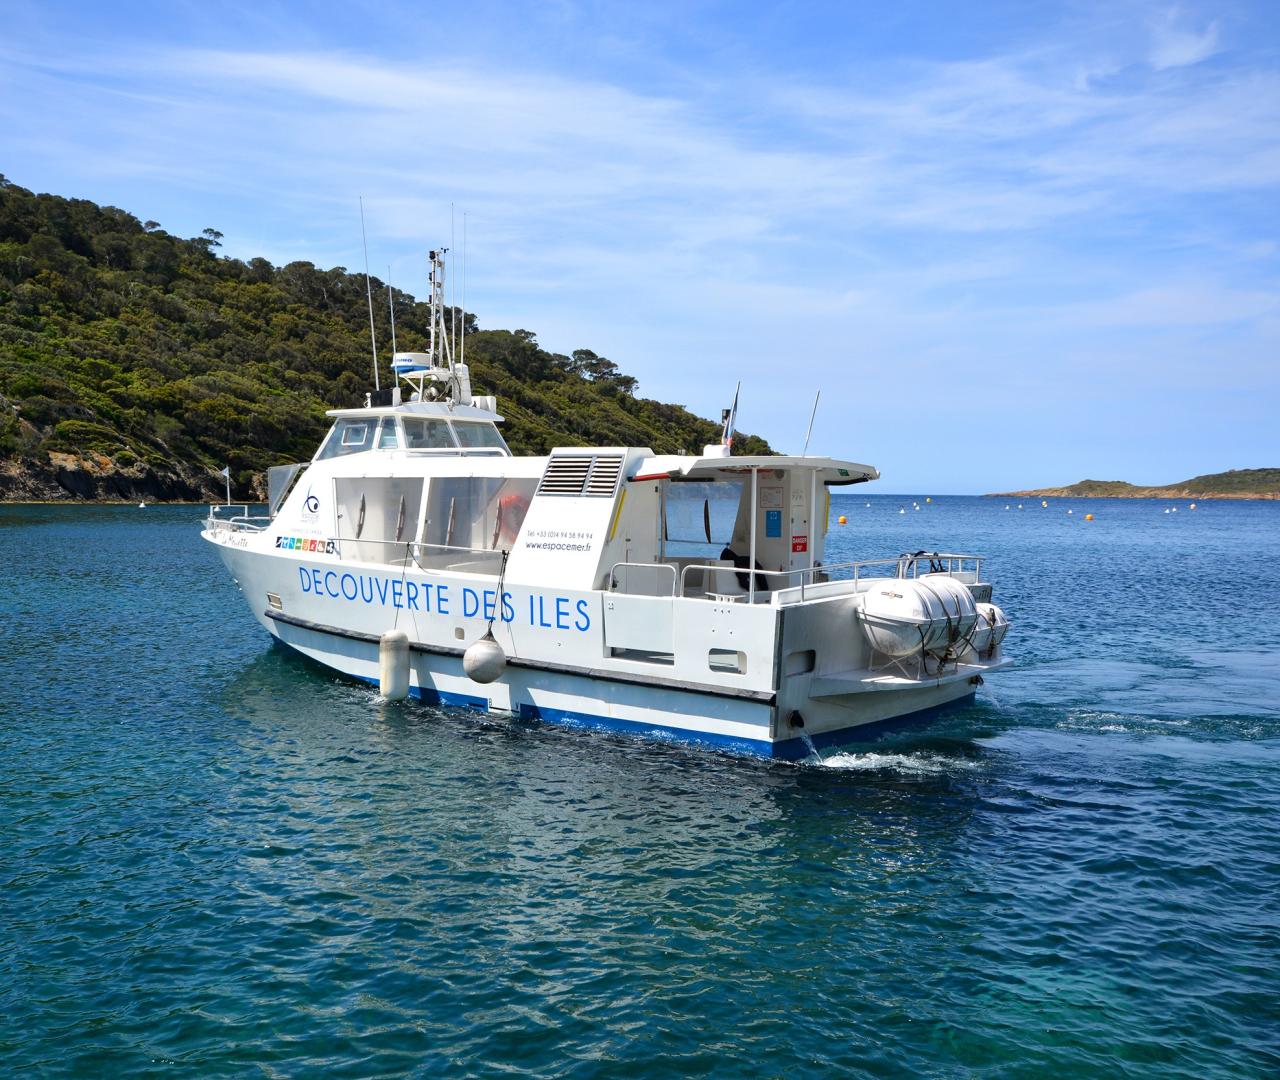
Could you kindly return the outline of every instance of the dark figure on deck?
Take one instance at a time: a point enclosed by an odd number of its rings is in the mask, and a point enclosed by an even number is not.
[[[725,546],[720,555],[721,560],[730,561],[738,568],[745,570],[749,569],[749,556],[736,554],[731,547]],[[769,591],[769,585],[766,577],[758,572],[755,576],[755,591]],[[747,573],[737,573],[735,576],[740,587],[746,590],[750,588],[749,581],[751,575]],[[759,571],[763,569],[758,559],[755,564],[755,570]]]

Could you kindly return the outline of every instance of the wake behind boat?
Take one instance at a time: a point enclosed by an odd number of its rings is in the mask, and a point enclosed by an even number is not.
[[[658,455],[643,447],[560,447],[545,456],[514,457],[500,434],[496,399],[473,395],[466,363],[455,361],[443,323],[443,252],[431,252],[431,343],[428,353],[396,353],[392,364],[401,385],[369,395],[363,408],[331,410],[333,425],[311,463],[270,470],[268,517],[211,512],[201,535],[215,546],[257,619],[277,640],[332,668],[381,686],[385,694],[516,716],[646,734],[790,760],[971,698],[983,675],[1006,664],[1001,645],[1009,624],[992,601],[979,556],[920,552],[889,559],[823,565],[830,489],[879,478],[873,466],[813,456],[731,456],[735,411],[726,409],[721,442],[696,455]]]

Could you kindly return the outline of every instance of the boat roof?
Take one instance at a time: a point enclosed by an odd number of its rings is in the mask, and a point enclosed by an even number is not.
[[[326,410],[326,416],[334,418],[375,418],[384,416],[425,417],[470,421],[504,422],[504,418],[500,414],[472,405],[451,405],[444,402],[418,402],[403,402],[398,405],[374,406]]]
[[[880,473],[873,466],[825,457],[774,455],[749,455],[725,457],[670,455],[656,455],[640,461],[632,480],[691,478],[726,478],[734,475],[749,474],[753,469],[768,470],[818,470],[821,483],[832,485],[845,485],[879,479]]]

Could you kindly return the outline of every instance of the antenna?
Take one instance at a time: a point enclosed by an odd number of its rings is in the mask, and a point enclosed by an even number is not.
[[[820,389],[815,395],[815,399],[810,419],[802,452],[802,457],[807,456],[807,451],[820,396]]]
[[[467,214],[464,210],[463,219],[463,236],[461,277],[462,281],[462,324],[459,363],[465,365],[466,295],[466,263],[467,241]]]
[[[457,337],[456,330],[457,313],[456,300],[456,282],[450,281],[451,314],[450,333],[451,354],[456,352],[456,341]],[[454,209],[454,205],[451,201],[451,239],[450,250],[456,250],[456,229]]]
[[[397,350],[394,305],[394,299],[391,282],[391,268],[389,264],[388,269],[387,289],[388,293],[390,317],[390,326],[392,339],[393,357]]]
[[[366,273],[366,284],[370,324],[375,392],[380,390],[377,356],[376,339],[374,324],[374,316],[371,291],[371,282],[368,265],[367,241],[363,209],[362,195],[359,200],[365,265]]]

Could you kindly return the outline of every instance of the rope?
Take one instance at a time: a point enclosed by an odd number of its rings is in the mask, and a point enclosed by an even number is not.
[[[504,593],[505,571],[510,552],[506,549],[502,550],[502,560],[497,585],[497,597],[494,609],[494,613],[489,619],[486,633],[491,637],[494,620],[503,602]]]

